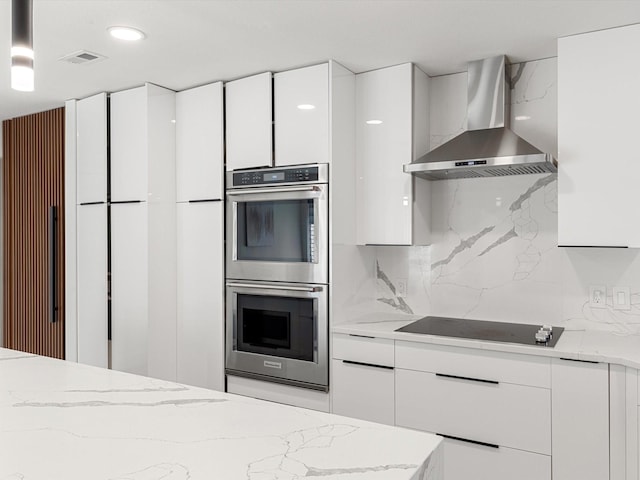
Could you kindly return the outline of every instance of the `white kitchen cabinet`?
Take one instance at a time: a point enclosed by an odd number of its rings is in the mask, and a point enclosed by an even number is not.
[[[148,84],[142,87],[112,94],[111,99],[111,253],[112,367],[116,369],[176,381],[176,179],[175,146],[175,91]]]
[[[77,362],[104,368],[108,368],[108,305],[107,282],[107,203],[77,206],[77,233],[76,247],[77,259]]]
[[[294,165],[312,163],[329,163],[329,64],[323,64],[283,72],[274,74],[275,161],[275,166]]]
[[[107,93],[102,93],[77,101],[76,106],[76,159],[77,189],[76,198],[77,204],[107,202]]]
[[[552,417],[553,429],[552,434],[553,480],[609,480],[609,373],[608,364],[572,361],[561,359],[552,359]]]
[[[551,374],[550,359],[543,357],[404,341],[395,341],[395,393],[396,425],[423,430],[448,436],[444,450],[444,463],[445,479],[460,480],[471,478],[485,480],[522,478],[551,479]]]
[[[181,203],[177,204],[177,290],[177,382],[224,391],[224,362],[225,358],[224,341],[224,288],[223,201],[213,202]]]
[[[224,192],[223,170],[224,156],[223,97],[223,88],[222,81],[176,93],[176,197],[178,201],[222,199]]]
[[[558,42],[558,239],[559,245],[576,246],[617,246],[640,247],[640,213],[636,207],[639,198],[636,179],[640,176],[640,154],[637,147],[637,113],[640,109],[640,62],[636,61],[640,39],[640,24],[560,38]]]
[[[334,334],[333,339],[331,379],[332,377],[332,413],[391,425],[395,424],[395,400],[394,385],[395,381],[394,364],[394,340]]]
[[[453,480],[551,480],[551,457],[547,456],[505,447],[494,447],[446,438],[444,442],[444,479]]]
[[[272,75],[270,71],[260,74],[225,83],[225,117],[226,139],[226,170],[231,170],[273,166],[273,134]]]
[[[148,227],[147,223],[148,207],[147,203],[113,204],[111,210],[111,292],[112,310],[111,314],[112,330],[112,369],[142,375],[148,375],[149,286],[148,281]]]
[[[175,201],[175,92],[152,84],[147,84],[140,87],[111,94],[110,100],[111,154],[110,183],[111,193],[111,201],[146,201],[155,202],[168,200]]]
[[[410,63],[372,71],[356,75],[356,158],[358,229],[358,244],[405,245],[424,245],[430,243],[430,193],[428,181],[403,173],[403,166],[429,151],[429,101],[428,97],[429,77]]]

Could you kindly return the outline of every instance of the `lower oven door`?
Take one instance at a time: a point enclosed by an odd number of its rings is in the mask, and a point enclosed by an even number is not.
[[[248,377],[328,391],[328,317],[326,285],[227,281],[226,348],[226,370],[228,374]]]

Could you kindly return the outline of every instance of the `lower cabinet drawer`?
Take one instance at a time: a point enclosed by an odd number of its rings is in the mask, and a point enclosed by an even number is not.
[[[333,359],[332,364],[332,394],[333,404],[332,413],[370,421],[392,425],[394,424],[394,370],[390,368],[379,367]]]
[[[503,447],[494,448],[448,439],[444,440],[444,480],[551,480],[551,456],[537,454]]]
[[[534,452],[546,455],[551,455],[551,397],[549,389],[501,383],[488,383],[457,377],[439,376],[432,373],[396,369],[396,425],[402,426],[476,441]]]

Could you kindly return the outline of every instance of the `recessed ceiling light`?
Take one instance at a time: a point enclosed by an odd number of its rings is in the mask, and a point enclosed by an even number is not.
[[[308,104],[299,104],[301,105],[297,105],[297,108],[301,110],[312,110],[316,108],[314,105]]]
[[[146,36],[144,32],[135,28],[123,26],[112,26],[107,29],[111,35],[116,38],[127,41],[136,41],[144,39]]]
[[[367,123],[365,124],[372,125],[378,125],[383,123],[382,120],[369,120],[365,122]]]

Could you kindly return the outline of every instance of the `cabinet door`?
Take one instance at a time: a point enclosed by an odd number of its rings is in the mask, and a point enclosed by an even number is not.
[[[177,382],[224,391],[224,310],[223,201],[218,202],[182,203],[177,205],[177,246],[178,250],[177,313]]]
[[[275,165],[279,166],[312,163],[329,163],[329,98],[328,63],[279,73],[274,75],[274,87],[275,155]]]
[[[104,368],[108,367],[107,261],[107,204],[102,204],[77,206],[77,294],[78,362]]]
[[[450,439],[444,439],[444,479],[450,480],[551,480],[551,456],[538,454],[510,448],[500,447],[496,448],[483,445]]]
[[[397,66],[356,75],[356,160],[358,196],[358,209],[361,220],[358,235],[358,244],[387,244],[408,245],[412,243],[411,227],[412,221],[412,176],[403,172],[403,165],[412,161],[412,78],[413,68],[411,64]]]
[[[332,360],[332,392],[333,408],[332,413],[390,425],[394,425],[394,371],[392,367],[378,366],[341,360]]]
[[[223,154],[224,150],[223,127],[223,89],[222,82],[178,92],[176,96],[176,171],[177,201],[219,199],[223,198]]]
[[[111,281],[112,369],[143,375],[147,374],[148,344],[148,264],[147,203],[111,204]]]
[[[272,75],[270,72],[225,83],[225,109],[227,170],[272,166],[273,151],[272,132],[273,117],[272,110]]]
[[[608,364],[602,363],[595,364],[557,359],[552,359],[552,440],[553,480],[607,480],[609,476],[609,385]]]
[[[640,63],[637,59],[640,40],[640,24],[563,38],[558,41],[558,134],[559,149],[558,170],[558,237],[559,245],[597,246],[621,246],[640,247],[640,211],[637,207],[638,197],[637,179],[640,175],[640,154],[637,146],[638,124],[637,117],[640,106]]]
[[[111,136],[110,140],[111,156],[111,166],[110,170],[111,182],[111,201],[146,200],[148,187],[147,182],[147,172],[148,156],[147,145],[148,141],[147,108],[147,87],[145,86],[112,94],[110,102],[110,116]]]
[[[107,202],[107,93],[101,93],[79,101],[76,105],[77,119],[77,204],[92,202]]]

